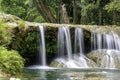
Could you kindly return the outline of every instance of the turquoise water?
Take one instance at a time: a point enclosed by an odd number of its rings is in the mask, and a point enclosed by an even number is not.
[[[120,70],[118,69],[105,69],[91,68],[87,69],[89,68],[85,69],[87,68],[82,68],[78,69],[77,67],[77,69],[71,68],[73,69],[69,68],[54,68],[48,69],[50,68],[46,69],[41,68],[43,69],[35,69],[25,68],[23,73],[17,77],[15,78],[19,78],[21,80],[120,80]],[[9,80],[9,78],[0,78],[0,80]]]
[[[24,74],[22,80],[120,80],[120,70],[118,69],[102,69],[94,68],[95,69],[91,68],[93,69],[88,68],[90,69],[83,68],[77,69],[71,68],[73,69],[69,68],[55,68],[51,69],[26,69],[24,70]]]

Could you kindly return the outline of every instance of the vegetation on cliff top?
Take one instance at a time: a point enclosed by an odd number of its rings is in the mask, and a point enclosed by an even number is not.
[[[82,24],[89,24],[106,25],[120,25],[120,0],[0,0],[0,5],[1,3],[0,10],[0,11],[6,13],[15,15],[23,19],[28,21],[41,22],[59,23],[65,23]]]

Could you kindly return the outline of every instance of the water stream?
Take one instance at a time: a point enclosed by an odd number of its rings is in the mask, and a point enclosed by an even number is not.
[[[39,35],[40,39],[39,44],[40,48],[39,49],[39,54],[38,52],[39,56],[38,59],[39,57],[38,61],[39,60],[38,62],[41,62],[37,65],[33,65],[26,68],[31,69],[41,69],[45,68],[43,69],[47,68],[45,69],[49,68],[47,65],[46,53],[45,40],[45,35],[44,26],[40,25],[42,26],[39,26],[39,30],[40,36]]]
[[[80,28],[75,28],[75,36],[74,49],[74,53],[79,53],[79,55],[84,55],[84,50],[83,52],[84,48],[84,40],[83,35],[84,37],[83,32],[84,31]]]
[[[58,32],[58,53],[60,56],[58,57],[65,57],[65,51],[67,54],[67,56],[70,61],[72,58],[72,50],[71,46],[72,48],[71,43],[71,38],[70,33],[68,25],[67,27],[59,27]]]
[[[39,26],[40,34],[40,49],[39,54],[41,55],[40,59],[41,57],[41,62],[42,64],[40,65],[45,66],[46,66],[46,51],[45,44],[45,40],[44,27],[43,26]]]

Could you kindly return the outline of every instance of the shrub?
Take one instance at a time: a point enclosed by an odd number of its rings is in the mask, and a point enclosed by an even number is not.
[[[0,69],[4,72],[10,74],[16,74],[21,72],[24,66],[24,59],[19,55],[17,51],[12,50],[8,51],[6,48],[2,47],[0,47]]]

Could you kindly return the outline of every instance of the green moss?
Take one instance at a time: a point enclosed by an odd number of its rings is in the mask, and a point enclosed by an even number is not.
[[[9,44],[13,35],[12,36],[12,31],[13,27],[8,26],[7,24],[0,19],[0,45],[4,45],[5,46]]]
[[[15,18],[13,17],[11,17],[10,20],[10,22],[15,22]]]
[[[35,57],[38,50],[37,50],[39,46],[38,41],[38,39],[39,35],[38,37],[38,32],[26,30],[27,31],[17,30],[19,31],[14,31],[16,32],[14,37],[11,42],[9,46],[11,49],[17,50],[22,57],[26,60],[25,64],[28,65],[31,61],[35,60]]]
[[[26,25],[25,21],[21,20],[19,21],[18,22],[18,26],[19,30],[26,31],[28,27]]]
[[[50,28],[48,27],[45,32],[46,45],[46,49],[47,57],[50,58],[54,56],[57,52],[57,28]]]

